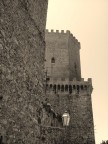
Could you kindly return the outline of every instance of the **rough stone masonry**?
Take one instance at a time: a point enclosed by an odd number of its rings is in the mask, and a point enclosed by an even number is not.
[[[39,119],[42,109],[43,109],[41,103],[44,99],[43,88],[43,74],[44,54],[45,48],[44,33],[46,21],[47,7],[47,0],[0,0],[0,136],[3,136],[4,143],[11,144],[36,144],[39,140],[38,135],[39,137]]]
[[[72,35],[70,31],[63,32],[65,31],[61,31],[55,30],[57,31],[51,30],[52,31],[46,30],[46,48],[45,55],[46,63],[45,65],[47,78],[46,85],[46,95],[49,100],[50,103],[57,112],[62,115],[66,110],[69,112],[70,116],[70,123],[68,127],[68,130],[65,131],[67,139],[67,140],[71,140],[69,144],[95,144],[94,131],[93,115],[92,108],[92,100],[91,96],[93,88],[92,85],[92,80],[90,77],[86,82],[81,76],[80,55],[80,42]]]

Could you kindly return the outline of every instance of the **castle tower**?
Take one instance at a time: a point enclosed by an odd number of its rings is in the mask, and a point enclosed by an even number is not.
[[[64,31],[59,32],[59,31],[54,32],[53,30],[50,32],[49,33],[47,29],[46,32],[46,69],[49,77],[52,77],[56,79],[60,78],[64,79],[65,78],[69,78],[69,80],[73,80],[75,78],[80,81],[81,77],[80,60],[79,49],[80,51],[80,44],[76,38],[68,31],[65,34]]]
[[[67,110],[70,114],[70,124],[68,130],[68,135],[71,142],[75,144],[78,143],[82,144],[86,143],[91,144],[95,144],[94,133],[93,115],[92,112],[92,102],[91,97],[92,89],[92,81],[90,77],[86,82],[83,78],[81,78],[80,57],[79,51],[80,49],[80,44],[76,38],[68,31],[66,33],[63,31],[59,32],[58,29],[55,33],[52,29],[50,33],[47,29],[46,31],[46,54],[45,52],[46,58],[45,66],[46,74],[46,96],[51,104],[55,110],[57,112],[61,115]]]

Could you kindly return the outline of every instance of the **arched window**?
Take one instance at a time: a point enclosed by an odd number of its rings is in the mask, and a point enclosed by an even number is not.
[[[79,85],[77,85],[77,90],[79,90]]]
[[[69,93],[72,93],[72,87],[73,86],[69,85]]]
[[[65,85],[65,91],[68,91],[68,85]]]
[[[56,91],[56,85],[53,86],[53,91]]]
[[[64,85],[61,86],[61,91],[64,91]]]
[[[55,63],[55,58],[53,56],[51,59],[51,63]]]
[[[79,93],[79,85],[77,85],[77,93]]]
[[[85,87],[85,90],[87,90],[87,85],[83,86]]]
[[[83,90],[83,85],[81,85],[81,90]]]
[[[76,87],[77,86],[73,85],[73,89],[76,89]]]
[[[58,92],[60,89],[60,85],[58,85]]]
[[[50,84],[50,90],[52,88],[52,84]]]

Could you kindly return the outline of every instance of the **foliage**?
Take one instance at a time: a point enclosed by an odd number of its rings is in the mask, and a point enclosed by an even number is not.
[[[104,141],[103,140],[101,144],[108,144],[108,140]]]

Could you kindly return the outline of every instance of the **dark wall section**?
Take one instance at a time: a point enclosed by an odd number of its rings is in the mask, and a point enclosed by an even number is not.
[[[39,120],[38,118],[43,108],[41,103],[44,99],[43,86],[43,67],[44,63],[45,41],[44,39],[45,35],[44,29],[45,30],[46,19],[47,7],[47,0],[0,0],[0,81],[1,79],[0,86],[0,135],[2,135],[5,142],[9,144],[22,143],[31,144],[29,143],[35,144],[38,139],[39,129]]]

